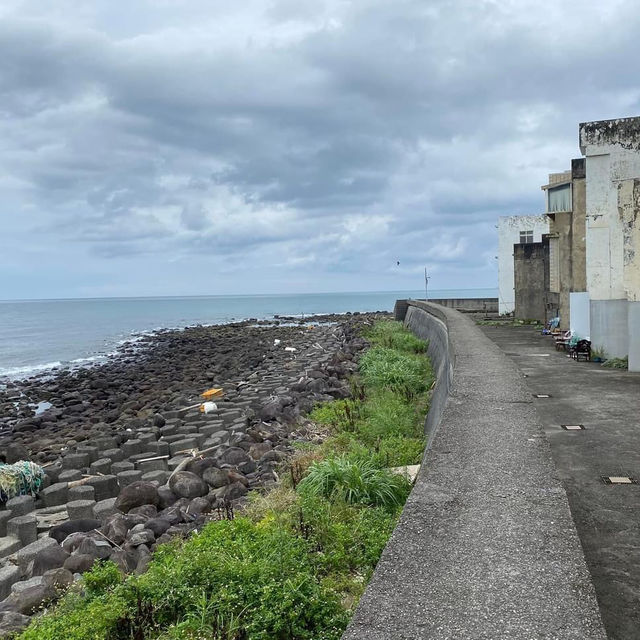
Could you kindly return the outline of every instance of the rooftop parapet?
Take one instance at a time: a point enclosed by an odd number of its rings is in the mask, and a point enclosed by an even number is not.
[[[581,152],[586,155],[595,155],[599,152],[606,152],[605,149],[617,146],[627,150],[640,151],[640,117],[625,118],[579,123],[579,142]]]

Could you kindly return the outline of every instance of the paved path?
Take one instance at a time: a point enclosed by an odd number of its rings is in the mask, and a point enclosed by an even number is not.
[[[440,370],[454,364],[447,405],[432,403],[432,410],[443,407],[441,423],[434,431],[416,484],[343,640],[601,640],[605,638],[593,588],[565,492],[557,476],[549,448],[524,378],[515,364],[464,315],[442,307],[416,304],[407,312],[406,323],[419,336],[430,339],[429,354],[439,374],[434,397],[448,377]]]
[[[545,430],[559,475],[567,491],[571,510],[593,579],[604,625],[611,640],[640,640],[640,485],[611,486],[604,483],[600,477],[615,475],[630,476],[640,481],[640,373],[607,369],[596,363],[577,362],[554,350],[553,341],[528,327],[482,327],[484,333],[509,355],[524,375],[532,393],[550,393],[550,399],[532,399]],[[585,431],[564,431],[560,424],[584,424]]]

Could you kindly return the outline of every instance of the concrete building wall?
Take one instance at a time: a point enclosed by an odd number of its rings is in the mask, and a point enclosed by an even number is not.
[[[586,204],[587,286],[591,300],[591,328],[593,344],[606,347],[607,355],[620,357],[628,354],[628,348],[635,348],[639,329],[636,323],[636,312],[628,308],[630,304],[640,301],[640,118],[621,119],[584,123],[580,124],[580,147],[586,158]],[[629,370],[640,370],[635,354]],[[620,332],[625,335],[613,336],[611,331]]]
[[[531,244],[515,244],[514,249],[515,310],[514,314],[517,319],[535,319],[545,323],[547,316],[547,287],[548,243],[539,242]]]
[[[590,325],[592,346],[596,348],[603,348],[607,357],[626,357],[629,353],[628,310],[628,302],[625,298],[618,300],[590,300]]]
[[[554,184],[554,177],[560,176],[569,180],[571,189],[571,211],[548,212],[549,222],[549,291],[557,293],[558,307],[561,328],[566,329],[570,328],[570,293],[578,291],[586,291],[586,233],[585,228],[586,202],[585,160],[581,158],[572,160],[572,170],[561,174],[550,174],[549,183],[542,188],[547,189]]]
[[[572,160],[572,197],[573,207],[571,241],[571,291],[578,292],[587,291],[586,268],[586,164],[583,159]]]
[[[582,338],[590,339],[591,334],[590,323],[590,305],[589,294],[586,292],[574,292],[570,294],[570,321],[569,328],[577,335]]]
[[[586,158],[587,185],[586,189],[587,207],[587,252],[589,257],[587,267],[587,286],[592,300],[625,299],[636,301],[640,299],[640,117],[585,123],[580,124],[580,147]]]
[[[629,342],[628,346],[629,366],[629,371],[640,371],[640,302],[628,302],[628,328]]]
[[[545,215],[524,215],[522,216],[514,216],[500,217],[498,223],[498,274],[499,296],[499,314],[513,313],[515,308],[514,253],[514,245],[520,243],[520,231],[533,230],[533,243],[541,242],[543,234],[549,233],[549,221]]]

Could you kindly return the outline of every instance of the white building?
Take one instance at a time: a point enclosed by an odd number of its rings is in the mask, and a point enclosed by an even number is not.
[[[640,371],[640,117],[580,123],[580,148],[586,159],[586,269],[590,316],[589,320],[592,346],[603,348],[608,357],[629,356],[629,371]]]
[[[543,215],[529,215],[500,217],[498,223],[498,275],[499,297],[499,314],[513,313],[515,306],[514,275],[514,244],[541,242],[543,234],[549,233],[549,224],[547,216]]]

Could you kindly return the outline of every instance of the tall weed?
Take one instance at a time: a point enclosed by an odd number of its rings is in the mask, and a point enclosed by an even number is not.
[[[393,510],[403,505],[411,489],[410,483],[403,477],[375,467],[369,460],[339,456],[312,464],[308,474],[298,486],[298,490],[302,495],[323,497],[343,501],[348,504],[356,504],[380,507]]]

